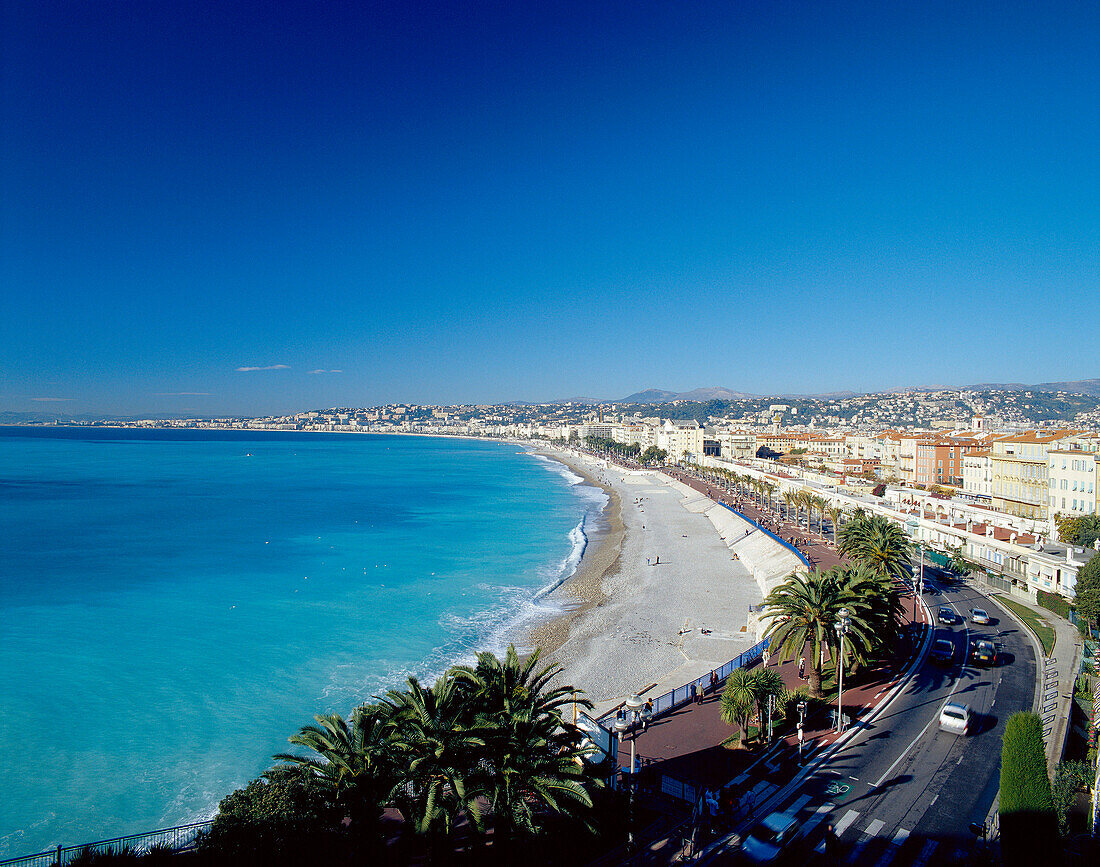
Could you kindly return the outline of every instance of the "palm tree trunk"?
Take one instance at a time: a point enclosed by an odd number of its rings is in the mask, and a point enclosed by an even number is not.
[[[809,692],[811,696],[819,699],[824,698],[822,687],[822,677],[820,659],[820,653],[814,652],[814,664],[811,666],[809,680]]]

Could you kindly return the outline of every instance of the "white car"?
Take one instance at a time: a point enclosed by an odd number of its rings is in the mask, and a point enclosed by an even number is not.
[[[991,622],[988,614],[984,609],[978,608],[974,608],[971,612],[971,619],[973,623],[981,625],[987,625]]]
[[[772,862],[789,849],[798,838],[801,830],[795,814],[786,812],[775,812],[768,815],[764,820],[757,824],[741,844],[741,853],[753,862],[762,863]]]
[[[957,734],[966,735],[969,730],[971,722],[971,712],[967,705],[955,702],[947,702],[941,711],[939,723],[939,729]]]

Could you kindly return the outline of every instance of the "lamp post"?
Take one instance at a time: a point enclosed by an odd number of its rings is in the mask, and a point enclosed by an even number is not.
[[[802,766],[802,756],[804,737],[804,717],[807,706],[806,700],[798,701],[797,707],[799,718],[797,730],[797,736],[799,747],[799,765]]]
[[[837,634],[838,644],[838,701],[837,732],[842,733],[844,729],[843,708],[843,647],[844,639],[849,630],[850,620],[850,614],[847,608],[841,608],[838,614],[838,619],[834,626]]]
[[[631,739],[630,775],[628,785],[628,809],[627,842],[628,850],[633,854],[634,848],[633,821],[634,777],[636,769],[636,745],[637,723],[645,703],[644,699],[639,694],[634,694],[623,704],[630,716],[617,718],[613,726],[619,735],[619,742],[621,747],[623,734],[632,728]]]

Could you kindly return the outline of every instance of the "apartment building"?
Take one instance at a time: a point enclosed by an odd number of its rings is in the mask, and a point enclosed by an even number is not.
[[[987,448],[980,448],[963,455],[963,493],[971,499],[987,503],[991,502],[992,492],[992,470],[991,451]]]
[[[691,455],[699,456],[703,454],[704,431],[697,421],[693,420],[668,420],[664,421],[655,431],[655,443],[658,448],[667,452],[670,460],[679,460],[685,452]]]
[[[915,442],[914,482],[918,485],[929,486],[934,485],[964,488],[964,456],[973,451],[981,451],[981,444],[967,438],[945,438]]]
[[[1098,457],[1095,450],[1071,449],[1055,449],[1048,451],[1049,514],[1088,515],[1097,513],[1097,493],[1100,480],[1097,475]]]
[[[992,503],[994,509],[1016,515],[1036,519],[1049,518],[1049,451],[1056,450],[1085,435],[1085,431],[1071,430],[1056,430],[1048,432],[1028,431],[1020,434],[998,438],[991,443]]]

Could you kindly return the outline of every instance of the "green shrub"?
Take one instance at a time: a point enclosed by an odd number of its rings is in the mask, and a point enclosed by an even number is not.
[[[1044,863],[1043,857],[1057,841],[1058,833],[1051,783],[1048,775],[1041,719],[1036,713],[1020,712],[1012,715],[1007,722],[1002,743],[1002,750],[999,811],[1002,837],[1002,851],[1005,865]]]
[[[1068,620],[1070,616],[1070,612],[1071,608],[1069,602],[1062,596],[1039,589],[1037,592],[1037,600],[1038,604],[1056,614],[1064,619]]]

